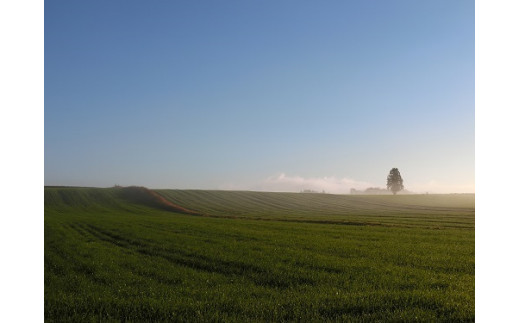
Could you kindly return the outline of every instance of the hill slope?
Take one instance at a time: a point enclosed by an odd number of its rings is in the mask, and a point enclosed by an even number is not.
[[[179,190],[155,190],[170,202],[205,215],[240,218],[329,223],[414,226],[474,228],[474,195],[381,195],[344,195],[301,193],[283,193],[238,191]]]
[[[424,197],[418,196],[385,200],[380,197],[357,197],[325,195],[245,192],[182,191],[152,191],[142,188],[65,188],[47,187],[45,191],[45,263],[45,320],[50,322],[119,321],[145,322],[160,321],[276,322],[285,321],[319,322],[416,321],[470,322],[475,320],[474,303],[475,286],[473,210],[466,197]],[[195,212],[205,216],[192,216]]]
[[[82,210],[89,210],[104,211],[119,210],[139,212],[145,211],[151,209],[155,209],[195,215],[199,214],[175,204],[165,199],[160,195],[155,192],[144,187],[130,186],[132,187],[94,188],[66,187],[46,187],[44,191],[44,201],[46,209],[65,209],[74,208]]]

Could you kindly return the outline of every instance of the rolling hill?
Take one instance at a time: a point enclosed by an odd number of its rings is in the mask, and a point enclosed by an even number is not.
[[[320,194],[179,190],[151,190],[140,187],[86,188],[73,187],[45,187],[45,245],[45,321],[171,321],[188,322],[199,321],[252,322],[279,321],[474,321],[475,268],[474,195],[347,196]]]

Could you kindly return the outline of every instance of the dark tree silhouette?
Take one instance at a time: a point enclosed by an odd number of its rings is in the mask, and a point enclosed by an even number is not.
[[[404,188],[403,181],[403,180],[398,169],[393,167],[390,171],[389,175],[387,177],[387,189],[392,191],[394,195],[399,191],[403,189]]]

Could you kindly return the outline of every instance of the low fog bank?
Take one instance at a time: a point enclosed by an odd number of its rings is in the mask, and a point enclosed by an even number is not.
[[[370,187],[364,190],[360,190],[353,188],[350,190],[350,194],[380,195],[392,195],[393,193],[389,190],[383,188],[375,187]],[[409,190],[404,189],[400,191],[399,190],[398,194],[417,194],[417,193],[409,191]]]
[[[326,177],[311,177],[307,178],[300,176],[289,176],[283,173],[274,176],[270,176],[256,183],[239,185],[229,184],[221,186],[220,189],[231,190],[247,190],[258,191],[281,192],[295,192],[318,193],[349,194],[351,188],[356,187],[361,187],[365,188],[373,186],[373,184],[348,178]]]
[[[285,192],[318,193],[341,194],[389,195],[393,193],[380,185],[382,183],[376,184],[345,177],[339,178],[333,176],[319,177],[314,177],[290,176],[283,173],[268,177],[255,183],[243,184],[231,184],[221,185],[218,189],[229,190],[247,190],[252,191]],[[397,194],[474,194],[474,184],[460,185],[452,185],[431,180],[425,183],[417,183],[407,182],[405,177],[405,189],[398,192]],[[386,178],[381,181],[386,183]]]

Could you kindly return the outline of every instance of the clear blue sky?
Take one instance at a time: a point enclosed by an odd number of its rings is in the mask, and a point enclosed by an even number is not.
[[[399,167],[407,189],[419,192],[474,192],[474,1],[61,1],[47,0],[45,4],[45,184],[86,186],[141,185],[153,188],[245,189],[278,190],[321,189],[341,193],[353,187],[385,186],[387,174],[392,167]]]

